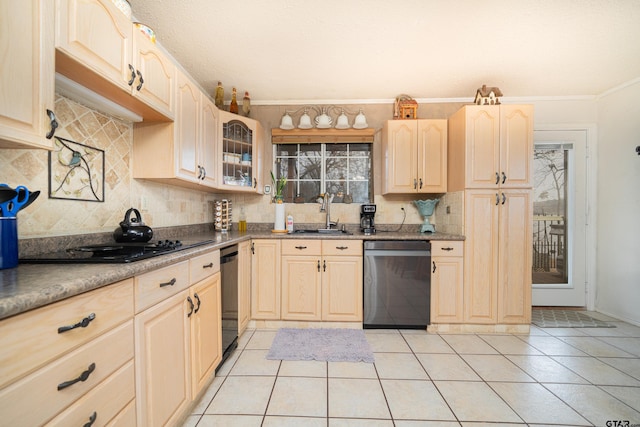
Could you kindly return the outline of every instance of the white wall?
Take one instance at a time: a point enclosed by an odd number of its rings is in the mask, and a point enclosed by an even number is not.
[[[640,145],[640,79],[633,84],[604,95],[597,102],[598,126],[598,176],[597,199],[597,281],[596,310],[640,325],[640,157],[635,152],[635,147]]]

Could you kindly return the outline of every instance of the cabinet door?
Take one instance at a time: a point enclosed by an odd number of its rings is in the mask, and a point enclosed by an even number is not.
[[[143,426],[176,425],[181,418],[183,412],[191,402],[191,375],[189,363],[190,329],[187,305],[188,290],[185,290],[135,316],[135,360],[136,382],[137,424]]]
[[[417,123],[418,127],[417,134],[418,138],[417,145],[417,159],[418,193],[443,193],[447,191],[447,120],[419,120]]]
[[[0,93],[2,97],[0,104],[0,148],[52,148],[52,142],[44,137],[50,130],[50,120],[47,116],[47,110],[54,111],[54,14],[53,5],[50,0],[1,0],[0,5],[0,50],[2,57],[0,64]]]
[[[248,240],[239,244],[239,255],[238,300],[238,335],[240,336],[246,328],[250,320],[251,300],[251,244]]]
[[[497,188],[499,183],[500,141],[500,113],[499,106],[467,106],[465,119],[466,137],[466,160],[465,171],[466,179],[465,188]]]
[[[533,105],[500,105],[500,164],[501,188],[528,188],[532,187],[531,172],[533,165]]]
[[[465,233],[464,254],[465,263],[464,276],[464,288],[465,322],[491,324],[497,321],[497,275],[499,235],[498,223],[499,205],[499,194],[497,190],[470,190],[465,192],[464,209]]]
[[[251,295],[252,319],[280,319],[280,282],[281,274],[280,257],[281,245],[279,240],[272,239],[252,240],[252,264]]]
[[[130,93],[131,89],[130,85],[136,77],[132,62],[132,45],[133,27],[131,21],[109,0],[57,0],[58,11],[56,26],[56,46],[58,54],[72,58],[118,87]]]
[[[258,166],[260,161],[260,151],[257,146],[261,129],[255,120],[224,111],[219,111],[220,121],[218,159],[219,168],[218,177],[218,187],[235,192],[258,192],[257,183]]]
[[[198,158],[197,149],[198,149],[200,104],[200,92],[198,88],[188,77],[181,73],[178,73],[177,109],[176,113],[175,132],[176,143],[175,146],[175,157],[178,161],[176,175],[181,178],[191,181],[198,181],[199,172],[197,162]]]
[[[192,383],[192,396],[196,396],[208,383],[220,361],[222,353],[221,321],[221,276],[219,272],[191,287],[191,297],[195,307],[191,316],[191,361]]]
[[[216,156],[219,120],[218,115],[219,110],[215,106],[203,93],[201,97],[202,107],[202,120],[200,144],[198,158],[198,165],[202,168],[201,175],[201,182],[210,187],[215,187],[217,184],[217,169],[216,164],[217,158]]]
[[[418,138],[416,122],[412,120],[397,120],[385,122],[383,133],[383,194],[394,193],[415,193],[417,189],[417,136]]]
[[[136,80],[133,85],[133,95],[138,97],[150,106],[168,118],[174,118],[175,102],[176,69],[174,63],[160,51],[160,49],[143,35],[140,31],[134,31],[133,42],[134,59],[136,71]]]
[[[508,190],[501,194],[499,227],[498,292],[498,323],[530,324],[531,315],[531,300],[532,222],[531,190]]]
[[[322,263],[322,321],[363,321],[362,311],[363,301],[363,265],[362,256],[324,256]]]
[[[321,308],[322,296],[321,287],[320,256],[282,256],[282,295],[281,318],[284,320],[321,320]]]
[[[431,323],[460,323],[464,320],[463,311],[463,257],[439,257],[433,256],[432,261],[431,288]]]

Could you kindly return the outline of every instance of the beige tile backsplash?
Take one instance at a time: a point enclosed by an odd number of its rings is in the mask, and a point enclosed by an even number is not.
[[[62,96],[56,95],[55,111],[60,123],[57,135],[105,151],[105,202],[96,202],[48,199],[48,151],[0,149],[0,181],[12,186],[25,185],[32,191],[40,190],[41,194],[37,201],[19,214],[19,238],[44,237],[114,231],[129,207],[139,208],[145,223],[153,228],[207,223],[213,222],[213,200],[229,197],[233,202],[233,218],[236,223],[242,209],[249,223],[273,223],[274,209],[267,195],[253,195],[217,194],[131,178],[133,125],[89,108]],[[441,197],[431,221],[439,232],[459,233],[462,222],[462,195],[454,193],[445,195],[413,195],[373,196],[377,205],[376,224],[383,224],[416,224],[422,224],[422,219],[413,203],[414,200]],[[293,215],[295,224],[323,224],[325,217],[318,204],[287,204],[287,212]],[[340,224],[359,224],[360,204],[336,204],[332,206],[332,220],[339,220]],[[262,121],[268,136],[270,127],[282,116],[279,107],[256,108],[256,119]],[[371,127],[380,128],[383,120],[389,119],[388,106],[368,106],[367,115]],[[265,176],[271,168],[271,145],[269,139],[265,143]],[[377,160],[373,167],[377,186],[382,178]],[[433,111],[427,111],[427,116],[446,116],[445,112],[433,107]],[[378,131],[373,155],[380,156],[380,135]],[[145,209],[140,208],[142,197],[145,201]],[[450,206],[451,214],[446,214],[446,205]]]

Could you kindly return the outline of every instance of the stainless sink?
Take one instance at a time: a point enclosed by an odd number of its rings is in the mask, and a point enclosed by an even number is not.
[[[338,229],[297,229],[292,233],[297,234],[340,234],[351,235],[352,233]]]

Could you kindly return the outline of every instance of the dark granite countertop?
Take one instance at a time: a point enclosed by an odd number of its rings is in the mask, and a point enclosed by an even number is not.
[[[235,232],[209,232],[195,236],[182,236],[186,238],[211,239],[213,243],[131,263],[121,264],[22,264],[12,269],[0,270],[0,319],[5,318],[114,283],[167,265],[186,260],[203,253],[251,239],[321,239],[386,240],[464,240],[464,236],[439,233],[393,232],[379,232],[374,235],[365,235],[359,231],[349,234],[329,234],[303,233],[289,234],[266,231],[250,231],[245,233]]]

